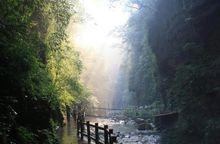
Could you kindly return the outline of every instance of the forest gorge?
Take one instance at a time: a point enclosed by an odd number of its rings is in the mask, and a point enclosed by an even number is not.
[[[153,118],[154,115],[159,113],[178,112],[179,117],[174,125],[162,131],[161,144],[220,144],[220,49],[220,0],[214,0],[131,0],[130,2],[139,5],[137,12],[133,13],[129,19],[126,27],[122,28],[123,37],[126,44],[124,61],[120,68],[119,86],[117,87],[118,95],[118,101],[123,102],[125,106],[148,106],[146,114],[141,112],[140,116]],[[54,144],[59,143],[56,136],[56,127],[63,125],[69,109],[75,106],[86,106],[89,102],[90,91],[81,82],[80,76],[83,70],[83,61],[80,57],[80,53],[68,41],[66,31],[70,18],[74,17],[75,21],[84,21],[83,17],[80,16],[83,9],[78,1],[58,0],[0,0],[0,80],[1,84],[0,91],[0,143],[5,144],[9,143],[24,144]],[[129,108],[125,113],[130,116],[134,115]],[[73,6],[77,11],[72,10]]]

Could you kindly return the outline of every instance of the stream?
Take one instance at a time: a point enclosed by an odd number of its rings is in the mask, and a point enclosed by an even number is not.
[[[130,120],[125,122],[126,121],[120,120],[116,120],[109,118],[100,118],[88,117],[85,119],[90,121],[90,123],[99,123],[99,126],[102,126],[107,125],[114,130],[114,133],[117,134],[117,139],[119,144],[159,144],[160,139],[160,135],[158,132],[151,130],[138,130],[134,121]],[[78,144],[77,138],[76,135],[76,127],[72,118],[64,127],[58,129],[57,133],[58,137],[59,140],[61,144]]]
[[[100,126],[108,125],[108,127],[113,129],[115,134],[117,134],[117,139],[119,144],[159,144],[160,138],[160,134],[157,132],[153,130],[138,130],[136,127],[136,123],[132,120],[126,121],[126,122],[123,120],[117,120],[109,118],[96,118],[88,117],[87,120],[88,120],[92,123],[98,122]]]

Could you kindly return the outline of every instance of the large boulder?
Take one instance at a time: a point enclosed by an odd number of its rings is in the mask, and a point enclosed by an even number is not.
[[[146,122],[144,119],[140,118],[136,118],[135,121],[137,124],[147,123]]]
[[[152,130],[153,128],[152,124],[149,123],[145,120],[141,118],[137,118],[135,121],[137,125],[137,129],[140,130]]]

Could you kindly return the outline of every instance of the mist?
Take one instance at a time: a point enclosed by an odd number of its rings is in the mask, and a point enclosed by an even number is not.
[[[125,26],[129,18],[130,13],[124,9],[124,5],[120,2],[121,3],[114,3],[114,7],[111,8],[108,1],[93,1],[83,3],[85,9],[84,13],[86,17],[84,22],[75,22],[75,18],[73,16],[67,29],[68,34],[70,43],[75,46],[76,50],[80,52],[80,55],[83,62],[84,67],[82,77],[82,83],[89,89],[92,94],[90,98],[93,106],[100,107],[113,107],[117,106],[117,100],[118,95],[119,81],[119,72],[124,54],[122,49],[125,45],[123,38],[119,29]]]

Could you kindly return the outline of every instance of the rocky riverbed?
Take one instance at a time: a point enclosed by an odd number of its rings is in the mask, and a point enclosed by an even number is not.
[[[102,126],[107,124],[109,127],[110,128],[114,129],[114,133],[117,135],[117,139],[119,144],[159,144],[160,140],[160,135],[155,129],[147,130],[138,130],[138,124],[133,120],[122,120],[114,119],[108,118],[110,119],[104,118],[86,118],[92,123],[97,122]]]

